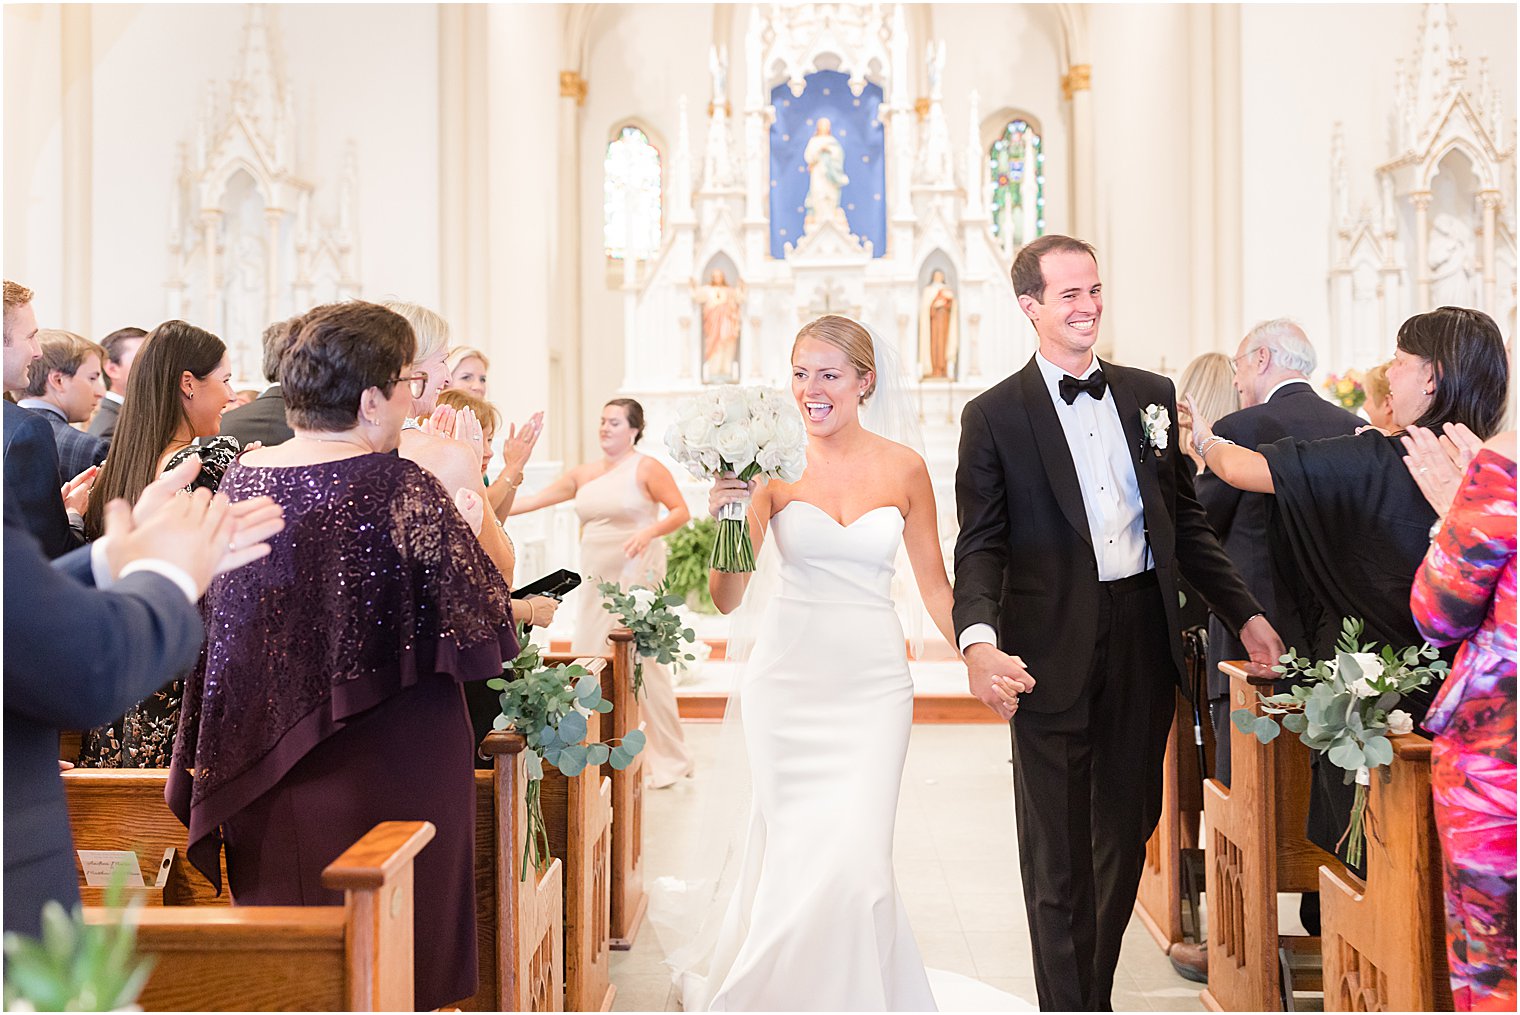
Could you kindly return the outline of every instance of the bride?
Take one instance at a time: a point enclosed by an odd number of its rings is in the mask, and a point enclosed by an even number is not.
[[[937,1003],[895,884],[892,853],[894,825],[914,705],[903,630],[889,594],[898,547],[905,548],[930,618],[953,646],[952,595],[940,547],[934,497],[928,470],[917,451],[863,427],[860,412],[876,391],[880,361],[882,382],[897,378],[895,355],[855,321],[832,315],[813,320],[799,331],[792,353],[792,391],[809,433],[807,469],[798,483],[715,481],[709,509],[748,498],[751,533],[758,551],[769,538],[779,553],[779,588],[765,595],[753,652],[740,680],[744,744],[754,792],[737,883],[714,933],[679,978],[685,1010],[933,1010]],[[740,606],[750,574],[710,573],[712,599],[725,614]],[[1020,682],[999,677],[1007,717],[1016,711]]]

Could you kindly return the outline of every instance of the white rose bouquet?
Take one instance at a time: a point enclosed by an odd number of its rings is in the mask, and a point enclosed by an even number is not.
[[[1365,837],[1364,824],[1371,770],[1391,765],[1395,753],[1388,736],[1413,732],[1412,716],[1395,707],[1405,694],[1445,676],[1448,665],[1428,643],[1397,651],[1385,645],[1378,653],[1374,644],[1360,642],[1365,624],[1359,619],[1346,617],[1334,659],[1313,663],[1290,650],[1272,670],[1301,682],[1285,693],[1259,696],[1262,716],[1244,707],[1231,713],[1234,726],[1265,744],[1276,738],[1283,728],[1299,735],[1301,742],[1346,772],[1345,782],[1356,782],[1356,795],[1349,827],[1346,859],[1360,867]]]
[[[745,482],[758,476],[797,482],[806,466],[806,430],[791,398],[777,388],[728,386],[713,388],[682,403],[677,419],[668,429],[664,440],[673,458],[698,479],[714,479],[731,473]],[[747,501],[738,501],[723,506],[718,520],[711,567],[724,572],[752,572],[755,567],[753,546],[746,521]]]

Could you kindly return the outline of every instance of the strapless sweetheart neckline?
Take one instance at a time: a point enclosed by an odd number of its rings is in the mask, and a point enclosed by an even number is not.
[[[847,524],[841,522],[822,508],[812,502],[800,499],[793,499],[772,515],[773,520],[781,515],[789,508],[797,504],[804,504],[812,508],[825,518],[841,529],[848,530],[865,518],[873,513],[885,510],[889,510],[897,514],[899,518],[905,522],[900,510],[893,504],[882,505],[869,509]]]

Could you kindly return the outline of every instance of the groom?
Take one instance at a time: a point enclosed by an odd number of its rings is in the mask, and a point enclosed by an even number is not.
[[[1270,665],[1284,649],[1227,558],[1195,497],[1191,460],[1175,446],[1175,388],[1164,376],[1095,359],[1103,299],[1094,249],[1082,240],[1051,234],[1022,248],[1011,271],[1018,302],[1040,338],[1038,352],[1024,368],[968,403],[963,415],[956,485],[960,532],[956,547],[954,620],[974,695],[1011,720],[1019,852],[1041,1009],[1110,1011],[1114,974],[1141,873],[1144,847],[1160,816],[1164,749],[1182,676],[1178,583],[1183,576],[1239,635],[1253,660]]]

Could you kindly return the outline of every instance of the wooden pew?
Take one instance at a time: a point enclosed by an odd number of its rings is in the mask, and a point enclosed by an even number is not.
[[[73,769],[62,774],[75,850],[129,850],[136,853],[146,885],[153,886],[167,849],[175,851],[165,888],[130,892],[152,905],[231,905],[223,860],[222,876],[224,890],[220,896],[206,878],[190,864],[184,854],[186,829],[168,808],[164,795],[168,772],[164,769]],[[86,904],[103,902],[103,889],[85,887],[82,869],[76,852],[76,868],[80,874],[81,894]]]
[[[606,764],[602,770],[611,780],[613,817],[610,946],[614,951],[631,949],[648,907],[642,863],[642,827],[644,758],[641,752],[628,767],[620,771]],[[622,739],[630,730],[644,729],[638,698],[632,693],[635,653],[633,632],[624,627],[617,627],[610,634],[611,648],[602,688],[603,696],[614,705],[608,716],[611,726],[610,737]],[[549,663],[570,663],[576,657],[560,654],[545,657]]]
[[[564,862],[564,1008],[569,1011],[610,1011],[616,988],[610,982],[610,938],[612,811],[612,783],[599,766],[588,766],[580,775],[568,779],[547,765],[540,795],[547,827],[551,854]],[[583,657],[576,660],[606,685],[608,663],[605,657]],[[587,742],[603,740],[601,714],[593,713],[588,719]]]
[[[1365,857],[1367,876],[1365,883],[1345,868],[1322,867],[1319,872],[1322,921],[1326,1011],[1452,1011],[1453,1003],[1446,952],[1440,845],[1434,820],[1430,773],[1431,743],[1420,736],[1393,736],[1395,756],[1386,785],[1376,773],[1371,779]]]
[[[1169,735],[1164,763],[1162,812],[1158,823],[1147,844],[1134,911],[1164,953],[1187,936],[1189,926],[1184,920],[1183,899],[1189,895],[1184,869],[1186,852],[1198,847],[1199,822],[1203,808],[1202,780],[1194,734],[1194,714],[1191,702],[1178,690],[1172,728]],[[1203,721],[1206,756],[1212,756],[1212,732],[1206,716]],[[1189,916],[1196,922],[1196,912]]]
[[[562,1011],[564,1006],[563,925],[564,864],[555,857],[540,871],[530,870],[526,879],[520,877],[527,833],[525,741],[515,730],[488,734],[480,746],[480,754],[493,760],[493,770],[476,772],[476,818],[475,873],[480,986],[475,996],[460,1003],[467,1011]]]
[[[1218,1011],[1282,1011],[1282,961],[1305,954],[1319,955],[1319,938],[1279,934],[1277,893],[1318,891],[1321,864],[1340,871],[1340,861],[1307,841],[1305,833],[1311,775],[1309,752],[1293,733],[1283,733],[1267,746],[1230,724],[1232,783],[1228,789],[1211,777],[1204,784],[1206,872],[1209,938],[1209,981],[1200,998],[1208,1009]],[[1243,663],[1227,662],[1219,666],[1230,678],[1230,709],[1246,707],[1259,715],[1258,691],[1271,694],[1272,680],[1247,675]],[[1318,977],[1310,975],[1295,978],[1299,989],[1319,990]]]
[[[188,1011],[302,1010],[414,1011],[413,922],[413,859],[435,834],[430,822],[381,822],[324,870],[323,885],[346,894],[342,907],[167,907],[138,910],[138,950],[157,959],[139,1002],[145,1010]],[[87,906],[84,919],[91,923],[109,923],[119,918],[119,912]]]

